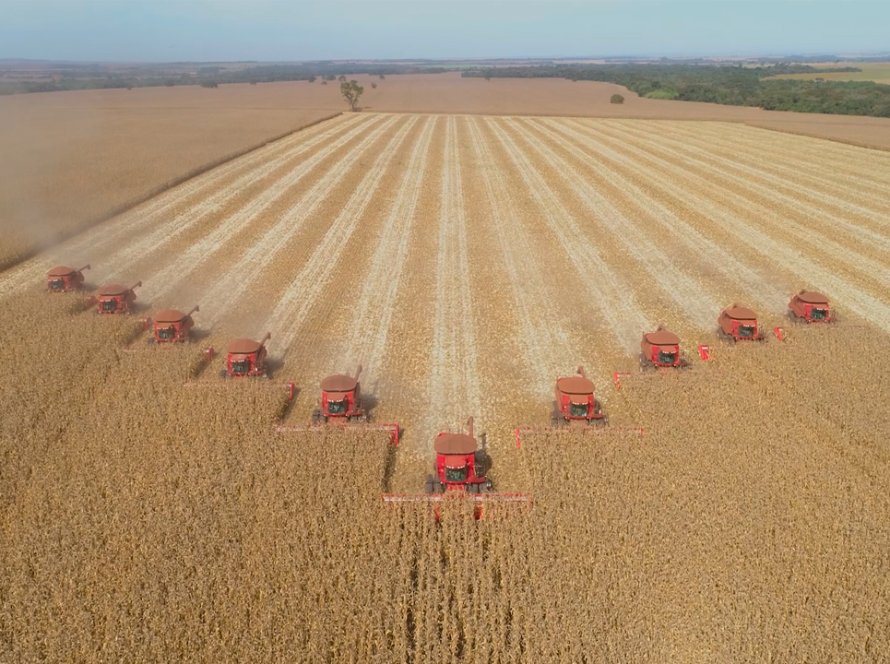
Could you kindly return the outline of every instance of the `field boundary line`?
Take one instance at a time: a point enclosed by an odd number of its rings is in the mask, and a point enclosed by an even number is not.
[[[185,183],[229,162],[233,161],[276,142],[283,140],[304,130],[341,116],[345,112],[339,112],[318,119],[296,128],[269,138],[240,150],[232,152],[194,168],[185,173],[170,179],[146,192],[114,207],[105,213],[85,223],[83,227],[69,233],[63,233],[52,242],[39,245],[32,250],[19,255],[10,261],[0,264],[0,274],[38,255],[47,249],[127,212],[173,188]]]
[[[183,231],[202,220],[204,216],[221,207],[228,201],[238,195],[238,187],[243,183],[263,177],[289,160],[295,159],[306,150],[311,150],[342,129],[347,133],[354,122],[336,125],[321,132],[301,145],[306,149],[280,156],[267,163],[260,162],[249,166],[227,187],[214,192],[204,199],[196,202],[182,214],[161,223],[159,228],[150,228],[148,235],[153,238],[168,238],[172,227],[175,234]],[[121,218],[97,239],[98,224],[54,245],[61,248],[64,243],[69,243],[68,253],[76,255],[95,251],[97,242],[104,246],[114,246],[120,241],[126,241],[135,230],[149,225],[154,217],[195,192],[179,196],[170,201],[165,201],[164,197],[176,188],[172,187],[157,197],[158,205],[151,205],[147,211],[140,210],[138,205],[127,211],[133,215]],[[37,260],[35,255],[34,260],[21,263],[7,271],[0,273],[0,296],[6,296],[22,290],[43,276],[46,266]],[[133,243],[145,244],[146,237],[134,242],[130,241],[115,252],[106,254],[106,264],[113,266],[118,255],[132,253]],[[201,184],[195,191],[205,186]],[[213,186],[212,181],[206,185]]]

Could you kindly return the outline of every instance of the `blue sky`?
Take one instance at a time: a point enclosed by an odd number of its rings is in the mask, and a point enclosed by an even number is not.
[[[677,0],[505,1],[430,0],[301,2],[290,0],[0,0],[0,57],[117,61],[232,60],[278,60],[390,58],[570,57],[613,55],[779,55],[793,53],[857,53],[890,51],[890,0],[869,3],[856,0],[713,0],[709,2]]]

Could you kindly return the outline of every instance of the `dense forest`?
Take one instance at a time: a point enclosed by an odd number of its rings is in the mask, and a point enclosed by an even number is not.
[[[463,76],[492,78],[497,77],[556,77],[579,81],[583,80],[609,82],[622,85],[643,97],[761,107],[765,109],[890,117],[890,86],[869,82],[773,79],[767,77],[794,73],[843,72],[860,71],[854,67],[817,68],[806,65],[779,64],[763,66],[678,64],[633,64],[580,65],[576,64],[490,68],[477,68],[463,72]]]

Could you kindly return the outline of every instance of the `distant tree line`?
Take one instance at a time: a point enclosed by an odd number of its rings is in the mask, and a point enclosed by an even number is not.
[[[861,71],[854,67],[821,68],[780,63],[766,66],[675,64],[622,64],[590,65],[558,64],[539,66],[480,68],[464,71],[462,76],[491,78],[500,77],[520,78],[557,77],[577,81],[588,80],[621,84],[643,97],[759,107],[767,109],[890,117],[890,86],[869,82],[851,82],[816,80],[766,79],[771,76],[800,73],[852,72]]]
[[[0,94],[8,94],[73,90],[195,85],[212,88],[223,84],[238,83],[261,83],[295,81],[315,81],[319,78],[326,81],[333,81],[347,74],[364,74],[376,76],[382,81],[387,75],[417,73],[442,73],[450,69],[440,66],[385,64],[359,64],[319,62],[309,63],[273,65],[253,65],[237,68],[227,68],[223,66],[202,66],[189,73],[165,71],[162,65],[155,67],[146,67],[141,71],[129,71],[125,74],[107,74],[89,65],[79,69],[75,66],[69,66],[63,74],[49,78],[45,76],[32,80],[22,79],[0,79]]]

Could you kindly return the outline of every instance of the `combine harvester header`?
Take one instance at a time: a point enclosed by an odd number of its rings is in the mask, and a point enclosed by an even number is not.
[[[486,504],[503,503],[527,507],[531,504],[531,496],[523,493],[494,493],[492,482],[483,471],[481,453],[475,435],[473,417],[467,421],[467,432],[440,432],[433,443],[436,456],[434,464],[434,474],[427,477],[425,486],[427,490],[422,494],[384,494],[383,499],[386,504],[432,505],[435,521],[441,521],[441,504],[447,500],[469,500],[473,502],[473,519],[478,520],[484,517]]]

